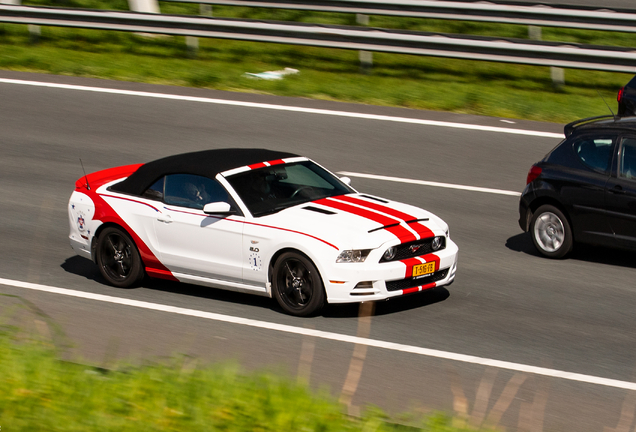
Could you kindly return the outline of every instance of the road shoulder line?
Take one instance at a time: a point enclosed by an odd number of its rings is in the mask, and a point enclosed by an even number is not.
[[[86,292],[0,278],[0,285],[8,286],[110,303],[170,313],[228,323],[313,337],[329,340],[362,345],[429,357],[449,360],[545,376],[579,382],[629,390],[636,390],[636,383],[593,376],[497,360],[450,352],[407,345],[372,339],[286,325],[184,308]]]

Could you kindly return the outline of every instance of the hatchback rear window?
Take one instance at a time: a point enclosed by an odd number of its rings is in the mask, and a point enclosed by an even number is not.
[[[593,138],[583,138],[576,141],[573,146],[573,150],[581,162],[588,167],[601,172],[607,172],[610,166],[613,144],[613,140],[611,137],[603,138]]]

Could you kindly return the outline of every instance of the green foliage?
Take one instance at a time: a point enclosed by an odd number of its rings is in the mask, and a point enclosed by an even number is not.
[[[307,385],[267,371],[245,373],[235,364],[206,365],[188,356],[174,356],[167,360],[142,364],[115,363],[107,370],[60,359],[68,356],[69,341],[56,323],[32,303],[17,296],[0,295],[5,303],[0,311],[0,425],[11,431],[81,432],[86,431],[136,431],[303,432],[414,432],[419,430],[433,432],[476,432],[466,426],[466,422],[439,413],[424,419],[411,413],[402,414],[398,424],[377,407],[368,407],[360,417],[353,418],[343,414],[344,407],[326,392],[313,392]],[[28,322],[33,317],[38,331],[32,334],[18,327],[1,324],[5,322]]]
[[[0,68],[5,69],[210,88],[233,91],[252,92],[484,115],[558,122],[563,123],[578,118],[609,113],[600,93],[614,109],[616,91],[632,77],[628,74],[575,70],[565,70],[565,87],[553,87],[549,68],[440,58],[373,53],[373,66],[369,74],[361,73],[357,52],[342,50],[213,39],[200,39],[198,53],[189,52],[183,37],[155,36],[151,37],[127,33],[45,27],[38,42],[34,44],[24,25],[0,25]],[[410,30],[523,38],[528,38],[528,28],[524,26],[393,17],[371,16],[370,26]],[[355,25],[355,15],[257,8],[214,6],[213,16],[248,19],[277,20],[345,25]],[[626,46],[636,46],[636,35],[617,33],[542,28],[543,40]],[[27,0],[24,4],[127,10],[126,0]],[[275,82],[247,79],[243,73],[277,70],[286,67],[299,69],[300,73]],[[162,13],[196,15],[200,13],[198,5],[162,1]]]
[[[58,360],[54,349],[41,342],[31,341],[16,343],[6,331],[0,338],[0,417],[3,426],[16,431],[83,431],[87,430],[116,431],[199,431],[350,431],[364,430],[371,421],[379,426],[372,430],[383,431],[392,430],[379,412],[354,420],[342,414],[341,407],[326,394],[314,395],[306,387],[270,373],[243,374],[237,367],[231,365],[198,367],[188,357],[175,357],[171,361],[135,367],[122,365],[108,372],[73,363]]]

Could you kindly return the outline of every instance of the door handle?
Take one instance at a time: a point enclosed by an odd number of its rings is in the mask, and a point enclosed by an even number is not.
[[[626,193],[620,185],[615,185],[611,190],[610,188],[610,192],[616,194],[624,194]]]
[[[157,216],[157,220],[161,222],[168,223],[172,223],[172,217],[168,214],[164,214],[162,213]]]

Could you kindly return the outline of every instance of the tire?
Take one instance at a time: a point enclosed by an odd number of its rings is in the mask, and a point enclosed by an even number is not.
[[[107,281],[111,285],[122,288],[128,288],[140,282],[144,275],[144,271],[139,253],[136,246],[133,241],[127,233],[118,227],[107,227],[100,234],[97,242],[96,251],[96,260],[101,274]]]
[[[324,306],[325,300],[325,293],[322,281],[318,271],[313,263],[303,255],[293,252],[286,252],[279,257],[274,266],[273,273],[273,295],[281,307],[289,314],[302,317],[314,314]]]
[[[530,229],[534,245],[541,254],[547,257],[557,259],[565,257],[572,249],[573,245],[572,231],[568,220],[561,210],[551,205],[542,205],[535,211],[531,220]]]

